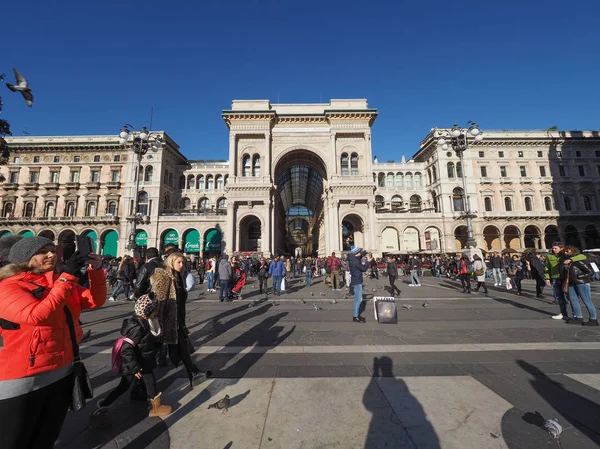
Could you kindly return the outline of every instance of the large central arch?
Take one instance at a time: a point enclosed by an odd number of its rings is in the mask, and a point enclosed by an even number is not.
[[[324,223],[322,194],[327,177],[326,167],[321,158],[313,152],[302,149],[297,149],[289,152],[279,160],[274,170],[277,192],[275,196],[274,221],[274,252],[280,254],[301,255],[313,255],[319,251],[320,243],[324,236],[323,227]]]

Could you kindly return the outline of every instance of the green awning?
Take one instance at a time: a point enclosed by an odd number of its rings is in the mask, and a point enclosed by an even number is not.
[[[97,240],[97,234],[96,232],[92,230],[87,230],[89,231],[84,231],[84,233],[83,234],[91,238],[93,243],[93,251],[96,252]]]
[[[178,245],[179,243],[179,236],[177,231],[173,230],[169,230],[164,236],[163,243],[164,246],[171,244]]]
[[[146,247],[148,242],[148,235],[146,231],[144,230],[138,230],[136,234],[135,241],[137,246]]]
[[[0,238],[4,237],[5,236],[12,235],[12,233],[10,231],[6,230],[4,231],[0,231]]]
[[[200,233],[194,229],[189,231],[185,235],[184,252],[189,253],[200,253]]]
[[[206,236],[205,245],[204,249],[207,251],[221,251],[221,240],[222,240],[220,231],[216,229],[213,229],[208,232]]]
[[[27,230],[23,230],[25,231],[22,231],[18,234],[24,237],[33,237],[34,235],[33,231]]]
[[[102,251],[102,255],[109,255],[115,257],[117,256],[118,242],[118,234],[115,230],[111,230],[106,233],[104,237],[104,241]]]

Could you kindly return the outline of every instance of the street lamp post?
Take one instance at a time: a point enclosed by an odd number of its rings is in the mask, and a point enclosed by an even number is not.
[[[468,121],[465,127],[461,128],[456,123],[451,130],[444,130],[446,138],[443,136],[438,139],[437,144],[442,150],[447,150],[451,146],[453,150],[459,158],[461,169],[461,175],[463,187],[463,207],[466,218],[467,226],[467,248],[472,249],[476,248],[476,242],[473,231],[472,220],[475,216],[471,210],[469,198],[467,195],[467,183],[464,162],[464,153],[469,147],[469,138],[478,141],[484,140],[478,125],[474,122]]]
[[[119,136],[119,143],[126,147],[131,137],[131,144],[137,160],[135,182],[134,203],[132,216],[128,217],[132,224],[127,247],[131,251],[131,255],[135,256],[136,241],[135,241],[138,222],[143,222],[143,219],[138,212],[138,199],[141,164],[143,156],[147,153],[149,149],[156,151],[162,147],[163,143],[162,139],[160,135],[149,132],[145,126],[139,131],[135,131],[132,125],[126,124],[121,128]]]

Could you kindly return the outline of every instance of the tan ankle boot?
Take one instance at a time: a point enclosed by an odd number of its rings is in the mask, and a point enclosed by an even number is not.
[[[161,392],[155,398],[150,400],[151,408],[149,413],[149,417],[164,416],[169,415],[172,411],[172,407],[167,405],[161,405]]]

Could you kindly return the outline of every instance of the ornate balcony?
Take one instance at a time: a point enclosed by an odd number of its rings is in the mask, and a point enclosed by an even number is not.
[[[3,187],[4,190],[18,190],[19,186],[19,184],[15,182],[16,183],[4,183],[2,187]]]
[[[120,220],[118,216],[107,216],[85,217],[58,217],[54,216],[50,217],[31,217],[11,216],[9,217],[0,217],[0,224],[37,225],[59,225],[63,226],[67,224],[74,224],[91,225],[104,224],[108,225],[113,224],[118,224]]]
[[[47,190],[58,190],[60,186],[61,185],[57,182],[49,182],[47,183],[46,183],[42,186]]]
[[[101,182],[90,181],[85,184],[85,187],[90,190],[94,190],[100,189],[101,184],[99,183]]]
[[[106,182],[106,187],[109,189],[120,189],[121,187],[121,182],[117,181]]]
[[[39,183],[25,183],[23,186],[24,189],[27,190],[38,190],[39,188]]]
[[[78,182],[68,182],[65,184],[65,188],[68,189],[79,189],[80,187],[80,183]]]

